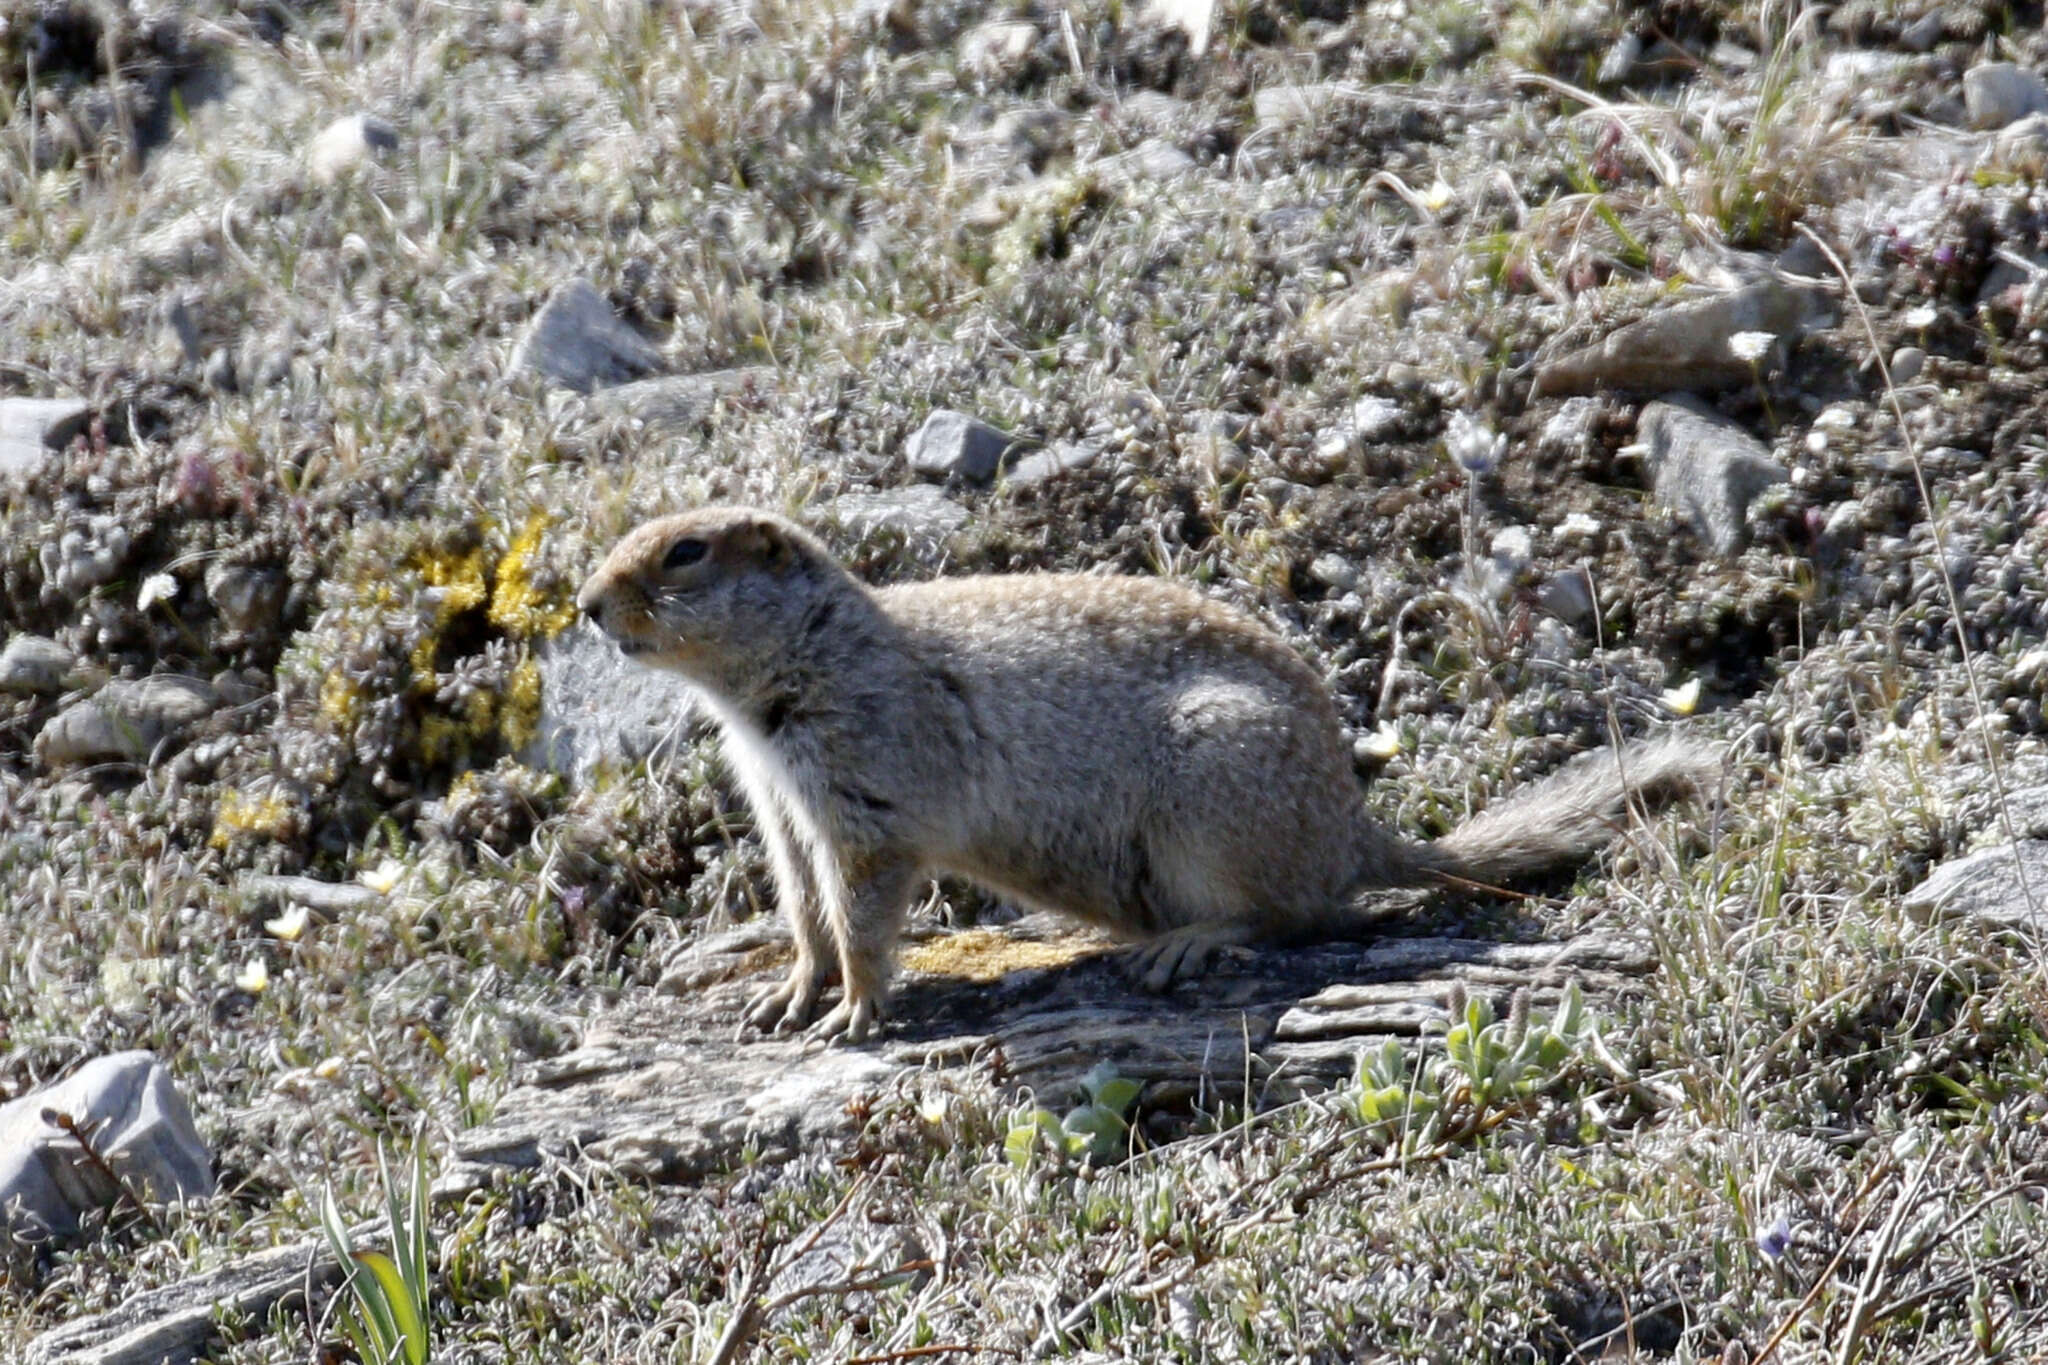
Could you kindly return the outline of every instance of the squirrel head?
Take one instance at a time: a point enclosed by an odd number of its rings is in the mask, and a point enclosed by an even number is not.
[[[708,508],[661,518],[638,527],[623,538],[578,591],[578,608],[631,658],[676,672],[720,691],[743,690],[760,665],[778,659],[801,630],[817,600],[847,575],[813,537],[789,520],[769,512],[746,508]]]

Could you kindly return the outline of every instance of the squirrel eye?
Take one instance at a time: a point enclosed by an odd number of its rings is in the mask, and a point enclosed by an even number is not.
[[[676,569],[696,563],[704,557],[708,548],[704,540],[693,538],[684,538],[677,541],[669,548],[663,561],[663,569]]]

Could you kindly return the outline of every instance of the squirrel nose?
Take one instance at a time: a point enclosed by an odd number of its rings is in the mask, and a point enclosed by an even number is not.
[[[577,603],[578,607],[595,625],[602,626],[603,607],[602,594],[596,590],[598,585],[593,581],[586,583],[579,592]]]

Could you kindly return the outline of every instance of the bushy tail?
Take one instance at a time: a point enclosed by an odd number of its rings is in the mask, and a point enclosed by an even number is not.
[[[1604,748],[1577,756],[1549,776],[1510,795],[1446,835],[1417,850],[1435,872],[1495,886],[1587,859],[1626,827],[1631,796],[1651,809],[1714,787],[1721,773],[1720,746],[1693,737],[1670,736],[1630,743],[1620,749]]]

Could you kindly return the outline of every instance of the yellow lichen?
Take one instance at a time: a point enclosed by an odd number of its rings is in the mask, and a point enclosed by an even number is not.
[[[419,571],[429,587],[442,590],[437,617],[444,623],[463,611],[483,603],[487,595],[483,548],[479,547],[462,556],[440,553],[423,555],[418,562]]]
[[[274,793],[257,796],[231,789],[222,795],[217,805],[215,823],[209,842],[215,849],[226,849],[237,837],[261,837],[275,840],[284,838],[291,832],[292,806],[285,798]]]
[[[497,566],[488,615],[491,622],[514,638],[546,639],[570,625],[575,616],[573,604],[561,599],[552,600],[533,583],[531,564],[550,522],[545,514],[537,512],[530,517]]]
[[[970,929],[940,937],[906,948],[900,958],[906,970],[987,983],[1016,970],[1054,968],[1108,951],[1110,944],[1100,935],[1079,931],[1048,940],[1022,939],[991,929]]]
[[[338,670],[328,672],[321,682],[319,704],[321,717],[337,732],[351,732],[357,723],[364,701],[361,691]]]
[[[419,744],[421,756],[430,764],[461,755],[470,736],[470,727],[449,716],[436,714],[429,714],[421,718]]]
[[[537,662],[529,653],[515,668],[504,689],[499,710],[500,732],[507,746],[516,751],[524,748],[535,735],[541,710],[541,676]]]

